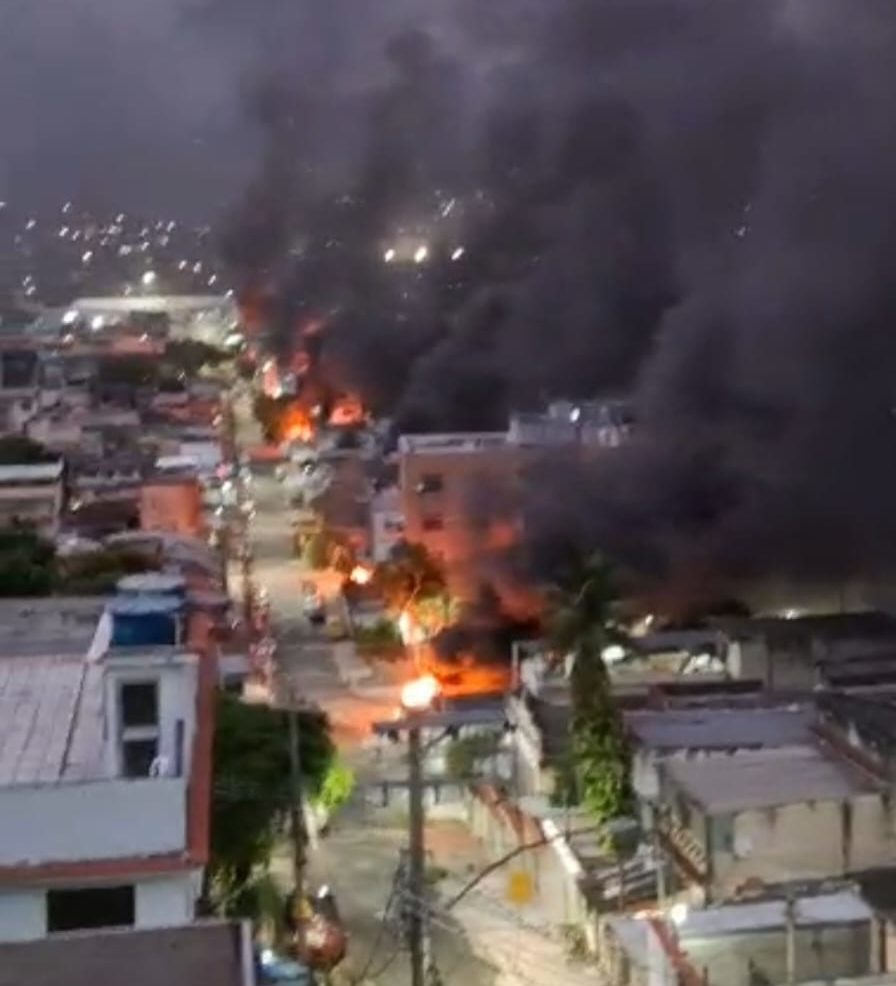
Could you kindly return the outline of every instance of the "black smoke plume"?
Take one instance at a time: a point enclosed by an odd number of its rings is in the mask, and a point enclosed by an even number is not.
[[[290,212],[288,236],[279,217],[262,231],[244,223],[235,238],[263,260],[246,271],[278,299],[275,331],[284,350],[298,345],[297,322],[312,315],[326,321],[323,366],[409,429],[500,427],[509,411],[555,398],[631,393],[639,422],[633,443],[590,464],[549,462],[533,472],[524,497],[530,549],[539,566],[564,540],[601,546],[629,568],[656,579],[750,578],[766,573],[816,579],[891,571],[896,553],[896,300],[892,268],[896,247],[896,9],[882,0],[511,0],[495,5],[447,2],[407,6],[364,84],[312,86],[300,79],[290,92],[298,100],[313,98],[311,159],[334,154],[328,126],[338,109],[340,144],[357,150],[332,179],[296,155],[288,180],[271,168],[262,198],[292,202],[296,185],[306,197]],[[426,263],[385,263],[384,252],[402,236],[430,246]],[[274,250],[251,246],[273,232]]]

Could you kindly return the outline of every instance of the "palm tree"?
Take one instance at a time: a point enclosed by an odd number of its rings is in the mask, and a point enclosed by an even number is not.
[[[566,780],[567,796],[585,806],[600,824],[631,812],[632,800],[630,777],[630,756],[620,713],[612,694],[609,678],[602,654],[608,645],[621,643],[626,638],[615,617],[616,594],[610,568],[596,553],[578,562],[554,589],[551,607],[551,636],[554,647],[571,662],[570,685],[572,703],[570,765]]]

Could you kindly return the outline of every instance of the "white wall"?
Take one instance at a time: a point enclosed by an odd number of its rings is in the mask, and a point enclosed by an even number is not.
[[[0,942],[23,941],[41,938],[46,935],[46,915],[45,890],[38,888],[26,888],[14,891],[0,891]]]
[[[187,871],[135,883],[135,927],[142,928],[171,927],[191,923],[195,916],[195,903],[201,887],[201,871]],[[47,888],[42,887],[0,891],[0,942],[24,941],[38,939],[47,936],[46,897]],[[87,884],[58,884],[53,889],[74,889]],[[116,884],[131,883],[126,877],[111,881]]]
[[[148,663],[136,657],[123,657],[107,663],[104,682],[109,742],[106,749],[106,767],[111,775],[121,774],[120,751],[118,745],[120,715],[119,710],[119,691],[122,683],[157,681],[159,701],[159,754],[167,759],[172,771],[176,762],[176,722],[181,719],[184,723],[183,768],[187,776],[191,766],[195,729],[198,674],[196,659],[185,655],[183,659],[173,663]]]
[[[194,874],[189,871],[171,876],[146,881],[136,884],[136,926],[144,928],[166,927],[188,923],[193,920],[195,903],[198,889]]]
[[[741,854],[717,852],[713,855],[714,889],[716,896],[727,896],[751,877],[770,883],[841,876],[851,872],[889,865],[896,854],[896,812],[878,794],[853,798],[845,807],[843,802],[826,802],[802,803],[770,809],[743,812],[735,817],[735,842]]]
[[[186,842],[186,783],[184,778],[149,778],[31,786],[22,785],[0,789],[0,865],[140,856],[182,851]]]

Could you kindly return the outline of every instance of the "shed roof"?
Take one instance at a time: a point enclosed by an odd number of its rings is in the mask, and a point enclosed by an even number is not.
[[[643,746],[661,750],[680,749],[729,749],[753,747],[774,747],[800,744],[808,740],[815,713],[809,706],[791,705],[775,708],[699,708],[631,711],[625,715],[626,727],[637,743]]]
[[[814,746],[804,745],[704,757],[697,760],[669,760],[664,769],[673,783],[711,815],[813,801],[838,801],[879,791],[882,787],[869,773]]]

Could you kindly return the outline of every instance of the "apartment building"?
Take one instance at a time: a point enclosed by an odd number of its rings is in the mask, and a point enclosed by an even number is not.
[[[43,536],[53,538],[58,534],[64,499],[63,460],[42,463],[22,464],[0,466],[0,526],[5,527],[16,524],[31,525]]]
[[[477,594],[490,553],[507,547],[517,539],[518,520],[511,506],[514,488],[521,471],[542,453],[564,449],[589,455],[617,447],[627,439],[630,429],[630,415],[625,402],[613,401],[575,405],[566,401],[553,404],[543,413],[512,414],[506,431],[409,435],[401,435],[398,442],[399,482],[405,538],[423,544],[444,562],[451,591],[460,598],[473,598]]]

